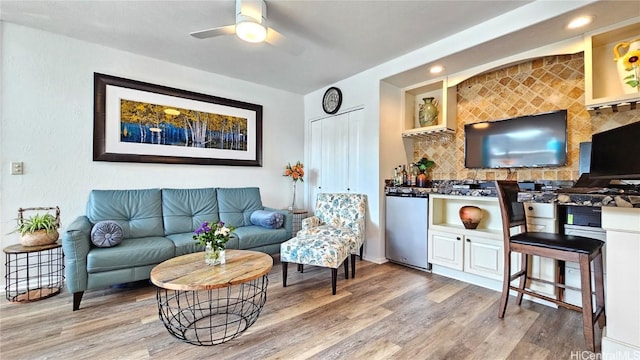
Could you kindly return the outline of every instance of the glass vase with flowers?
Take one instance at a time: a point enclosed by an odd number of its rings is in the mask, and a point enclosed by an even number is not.
[[[293,210],[295,209],[296,193],[296,184],[298,181],[303,182],[304,172],[304,165],[298,160],[295,165],[287,164],[283,176],[291,177],[293,186],[292,193],[292,199],[291,204],[288,209]]]
[[[205,247],[205,263],[208,265],[216,265],[225,263],[225,250],[226,244],[229,240],[231,233],[236,229],[232,226],[227,227],[224,222],[220,221],[216,223],[205,222],[194,232],[193,239],[195,240],[201,245]]]

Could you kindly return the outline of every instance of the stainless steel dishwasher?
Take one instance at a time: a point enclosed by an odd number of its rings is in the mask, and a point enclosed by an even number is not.
[[[427,260],[427,252],[428,200],[427,194],[422,197],[414,197],[415,194],[393,194],[395,195],[387,194],[386,199],[385,251],[387,259],[393,262],[423,270],[430,270],[431,267]]]

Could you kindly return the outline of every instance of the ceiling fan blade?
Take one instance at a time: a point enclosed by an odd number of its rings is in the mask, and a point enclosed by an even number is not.
[[[283,35],[274,29],[268,26],[265,42],[284,51],[293,55],[299,55],[304,51],[304,47],[287,38]]]
[[[231,35],[235,34],[235,25],[229,25],[227,26],[198,31],[192,32],[191,31],[190,35],[199,39],[204,39],[218,36],[227,35]]]

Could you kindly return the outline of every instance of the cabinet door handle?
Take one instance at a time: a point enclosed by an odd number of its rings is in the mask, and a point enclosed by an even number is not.
[[[466,238],[467,243],[468,242],[471,242],[470,238]]]
[[[461,237],[456,237],[456,238],[459,242],[461,239]]]
[[[533,211],[535,209],[531,206],[529,206],[528,209],[529,211]]]

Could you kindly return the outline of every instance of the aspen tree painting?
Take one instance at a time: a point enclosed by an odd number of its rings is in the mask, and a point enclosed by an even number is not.
[[[238,117],[196,111],[154,104],[132,101],[122,99],[120,109],[121,141],[127,142],[207,148],[225,149],[241,151],[247,151],[247,119]]]
[[[239,101],[95,73],[94,78],[94,161],[147,162],[217,165],[262,166],[262,106]]]

